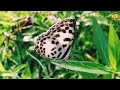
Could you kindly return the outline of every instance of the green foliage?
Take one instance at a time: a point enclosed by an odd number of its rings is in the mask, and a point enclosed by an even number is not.
[[[113,12],[111,11],[57,11],[0,11],[0,78],[3,79],[52,79],[50,78],[57,79],[116,79],[120,78],[120,39],[119,41],[120,33],[120,21],[118,20],[113,21],[111,17],[111,16]],[[64,61],[65,60],[51,60],[40,57],[37,53],[33,50],[32,49],[34,45],[34,39],[35,37],[49,29],[49,27],[53,25],[56,20],[60,19],[69,18],[69,17],[73,17],[75,18],[77,23],[76,30],[77,32],[74,45],[69,59]],[[24,26],[24,24],[26,24],[29,16],[30,16],[30,22],[29,24]],[[120,11],[115,11],[119,14],[120,14]]]
[[[98,50],[99,57],[105,62],[105,64],[109,65],[108,54],[108,44],[107,39],[104,34],[102,30],[98,25],[96,20],[95,19],[95,18],[92,19],[93,23],[93,36],[97,50]]]
[[[52,63],[58,66],[68,69],[72,70],[77,71],[85,72],[95,74],[108,74],[110,73],[106,71],[110,71],[108,70],[110,69],[104,66],[103,65],[88,61],[80,61],[82,62],[78,61],[70,60],[65,62],[61,61],[52,61]]]
[[[120,47],[119,49],[120,43],[119,38],[115,30],[112,25],[113,24],[110,24],[110,28],[109,31],[110,29],[109,34],[109,48],[108,46],[109,50],[108,48],[109,56],[110,63],[114,70],[116,71],[116,67],[118,60],[119,62],[119,57]]]

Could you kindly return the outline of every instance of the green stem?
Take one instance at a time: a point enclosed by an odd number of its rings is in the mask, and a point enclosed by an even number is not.
[[[115,79],[115,71],[113,71],[112,75],[112,79]]]
[[[44,67],[40,61],[41,60],[39,60],[28,52],[26,51],[27,54],[30,55],[33,59],[37,61],[42,68],[46,76],[46,78],[49,78],[48,71],[47,73],[46,67]]]

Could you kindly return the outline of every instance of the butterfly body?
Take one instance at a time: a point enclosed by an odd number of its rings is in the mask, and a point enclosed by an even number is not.
[[[75,26],[76,24],[75,19],[66,19],[62,20],[58,22],[52,26],[51,26],[49,30],[37,37],[36,42],[35,48],[36,52],[42,56],[43,57],[53,59],[67,59],[69,56],[71,51],[71,47],[72,48],[75,37]]]

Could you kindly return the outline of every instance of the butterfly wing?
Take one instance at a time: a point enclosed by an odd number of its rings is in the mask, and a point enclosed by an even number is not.
[[[75,37],[75,26],[76,24],[75,19],[65,19],[55,24],[51,27],[50,28],[47,32],[39,36],[36,43],[36,50],[39,54],[40,53],[41,56],[53,59],[67,59],[69,57],[71,50]]]

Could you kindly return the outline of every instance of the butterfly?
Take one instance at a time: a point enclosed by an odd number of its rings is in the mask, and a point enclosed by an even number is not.
[[[64,19],[60,21],[59,21],[49,28],[46,32],[41,34],[37,37],[35,43],[36,41],[35,48],[36,52],[41,56],[45,58],[54,59],[68,59],[70,55],[72,47],[73,47],[73,45],[75,38],[76,33],[75,29],[76,25],[76,20],[73,18],[68,18]]]

